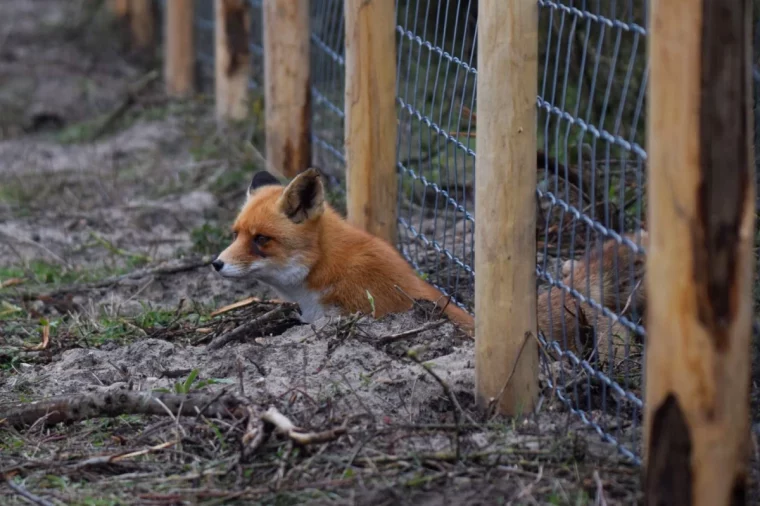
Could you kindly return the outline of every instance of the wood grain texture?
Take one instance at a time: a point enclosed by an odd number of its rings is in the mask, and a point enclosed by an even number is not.
[[[479,6],[478,61],[478,151],[476,159],[475,248],[475,299],[476,333],[475,358],[477,401],[483,408],[503,390],[497,406],[499,412],[509,415],[527,414],[534,408],[538,392],[538,367],[536,299],[536,139],[537,119],[536,115],[538,36],[538,4],[533,0],[480,0]]]
[[[129,11],[129,15],[130,29],[132,37],[132,42],[135,48],[139,50],[145,50],[151,48],[155,41],[155,22],[153,6],[151,0],[130,0]]]
[[[165,59],[164,66],[166,93],[173,97],[186,97],[194,91],[194,70],[195,66],[194,49],[194,0],[172,0],[166,3],[165,24]]]
[[[265,77],[266,153],[269,171],[291,178],[310,167],[312,155],[311,126],[310,40],[310,0],[265,0],[262,7]]]
[[[749,440],[750,345],[752,314],[753,250],[755,193],[750,62],[751,0],[661,0],[652,3],[650,26],[650,93],[648,101],[649,203],[650,244],[646,285],[648,301],[645,412],[645,503],[649,504],[729,505],[744,504]]]
[[[349,222],[395,245],[397,234],[397,195],[396,144],[397,140],[396,75],[395,7],[393,2],[382,0],[345,0],[345,24],[346,28],[345,139],[347,182],[347,218]]]
[[[249,47],[250,39],[250,19],[249,6],[247,0],[215,0],[215,101],[217,118],[222,121],[229,120],[241,120],[247,117],[249,104],[248,85],[251,69],[251,56]]]

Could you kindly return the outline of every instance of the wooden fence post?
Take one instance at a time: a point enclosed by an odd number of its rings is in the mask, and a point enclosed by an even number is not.
[[[662,0],[652,2],[650,14],[650,92],[648,100],[648,220],[650,228],[646,289],[648,294],[645,411],[645,505],[673,504],[722,506],[745,504],[749,441],[749,403],[755,194],[751,76],[752,0]]]
[[[108,4],[110,8],[113,12],[116,17],[122,18],[128,15],[129,11],[129,4],[130,0],[109,0]]]
[[[130,0],[129,11],[129,19],[132,42],[137,50],[146,50],[152,47],[155,41],[155,21],[152,0]]]
[[[241,120],[247,117],[249,104],[248,87],[251,68],[250,37],[250,14],[247,0],[215,0],[215,99],[217,119],[221,121],[230,120]]]
[[[398,193],[396,159],[397,128],[396,91],[396,22],[394,2],[383,0],[345,0],[345,136],[347,195],[347,217],[348,221],[395,245],[397,230],[396,210]]]
[[[493,406],[497,412],[511,416],[530,413],[534,409],[538,394],[538,374],[536,264],[536,166],[537,124],[538,4],[533,0],[479,0],[479,13],[477,94],[478,100],[478,150],[476,158],[475,198],[475,308],[476,330],[475,352],[476,398],[481,409]]]
[[[265,77],[266,152],[268,170],[291,178],[310,166],[312,159],[310,57],[310,0],[263,0],[263,30]]]
[[[166,4],[165,29],[165,82],[167,95],[175,97],[183,97],[189,95],[194,90],[194,70],[195,66],[194,51],[194,0],[169,0]]]

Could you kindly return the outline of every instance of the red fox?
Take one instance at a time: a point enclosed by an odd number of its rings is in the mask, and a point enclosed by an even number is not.
[[[410,265],[391,244],[348,223],[324,200],[324,186],[318,170],[311,168],[299,174],[285,186],[266,170],[255,173],[247,192],[247,199],[232,227],[233,241],[211,264],[220,275],[229,278],[252,277],[270,286],[284,299],[299,304],[303,322],[311,323],[323,316],[361,312],[378,318],[386,314],[406,311],[413,307],[413,299],[431,301],[444,308],[444,313],[471,338],[474,332],[474,321],[472,316],[449,300],[438,290],[418,276]]]
[[[560,281],[615,313],[630,317],[633,313],[642,317],[646,310],[647,300],[644,284],[646,257],[625,246],[618,246],[614,240],[607,240],[600,250],[595,244],[589,248],[586,261],[568,260],[563,265]],[[538,294],[537,307],[538,326],[543,332],[547,340],[561,342],[567,336],[566,349],[584,353],[594,343],[588,339],[589,330],[594,326],[600,354],[604,355],[615,350],[607,350],[610,336],[614,336],[614,347],[636,336],[621,324],[605,316],[588,302],[582,302],[557,288],[543,290]],[[647,251],[649,244],[648,231],[641,229],[639,237],[640,245]],[[636,234],[624,234],[625,238],[636,244]]]
[[[409,310],[413,305],[412,299],[429,300],[444,308],[444,313],[470,337],[474,337],[474,320],[472,316],[447,299],[441,292],[420,278],[392,245],[348,223],[324,200],[324,186],[318,171],[312,168],[301,173],[285,186],[267,171],[256,172],[248,189],[246,201],[233,225],[233,241],[211,264],[225,278],[240,278],[250,276],[270,286],[284,299],[299,304],[304,322],[311,323],[323,316],[361,312],[378,318],[386,314]],[[592,248],[588,263],[565,262],[562,281],[584,293],[587,280],[592,288],[591,298],[615,311],[616,286],[630,309],[644,310],[646,303],[643,287],[635,284],[644,275],[644,257],[634,255],[626,248],[617,248],[613,241],[607,241],[601,253]],[[564,334],[572,334],[576,324],[576,308],[584,314],[580,320],[593,318],[589,303],[574,304],[572,296],[561,297],[556,289],[550,298],[548,290],[538,294],[537,305],[538,326],[549,340],[561,340]],[[626,272],[635,257],[635,273]],[[648,237],[644,231],[641,239],[646,249]],[[577,350],[576,343],[570,338],[569,347]]]

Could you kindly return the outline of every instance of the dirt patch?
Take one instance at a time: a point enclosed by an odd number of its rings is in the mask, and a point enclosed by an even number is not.
[[[123,346],[110,341],[97,348],[73,348],[55,354],[49,364],[25,364],[3,385],[0,402],[108,391],[178,391],[195,370],[191,391],[218,393],[223,389],[244,394],[251,406],[275,407],[304,430],[320,431],[342,426],[347,434],[317,448],[296,446],[279,438],[259,450],[249,463],[241,460],[238,448],[241,429],[215,418],[201,423],[189,416],[172,424],[155,417],[121,416],[98,430],[98,437],[112,440],[99,449],[100,454],[125,454],[127,450],[165,445],[183,432],[180,445],[166,452],[186,455],[177,460],[159,450],[148,461],[126,459],[107,464],[88,463],[75,455],[73,441],[86,445],[88,422],[23,433],[9,432],[3,443],[20,445],[9,457],[5,467],[23,475],[27,484],[43,487],[60,499],[71,496],[64,491],[51,492],[46,478],[52,471],[70,480],[89,480],[106,496],[130,503],[124,496],[124,487],[131,487],[140,499],[153,500],[254,499],[342,503],[387,504],[391,501],[412,504],[459,500],[471,504],[490,503],[494,494],[505,499],[540,497],[566,505],[593,497],[597,486],[606,487],[606,497],[634,504],[637,475],[613,448],[584,433],[584,425],[570,414],[559,414],[549,398],[539,413],[516,425],[502,419],[482,420],[473,409],[473,343],[446,321],[408,338],[379,344],[412,329],[424,329],[432,323],[425,311],[419,310],[374,321],[366,318],[323,319],[310,326],[291,322],[282,334],[253,338],[210,352],[205,343],[191,344],[204,334],[167,328]],[[204,476],[205,487],[186,491],[187,485],[162,485],[163,478],[207,452],[212,454],[205,470],[191,471],[181,482]],[[255,317],[262,309],[255,305],[203,324],[216,332]],[[31,465],[24,449],[38,436],[44,440],[46,449],[64,456]],[[213,425],[222,431],[216,444],[202,443],[214,439]],[[609,466],[610,472],[593,471],[599,465]],[[408,491],[399,497],[399,487]],[[572,483],[581,475],[583,483]]]
[[[637,453],[641,440],[638,413],[625,398],[616,399],[619,419],[579,364],[556,365],[542,372],[540,408],[526,419],[484,418],[474,410],[474,344],[423,307],[376,321],[351,316],[302,325],[291,308],[239,335],[237,340],[217,348],[208,344],[252,323],[277,308],[265,286],[221,279],[207,263],[229,240],[229,226],[239,207],[252,173],[261,166],[262,117],[228,129],[218,129],[208,97],[176,102],[163,96],[160,81],[142,90],[127,111],[103,130],[104,121],[120,106],[132,86],[152,70],[125,54],[101,2],[13,1],[0,2],[0,177],[0,410],[47,397],[117,392],[235,395],[255,415],[273,407],[305,431],[344,431],[320,444],[301,445],[277,433],[253,449],[251,417],[119,413],[49,426],[43,424],[0,430],[0,471],[12,481],[0,486],[3,504],[21,504],[24,491],[58,504],[328,504],[589,504],[601,496],[610,504],[637,504],[640,472],[599,431],[611,432],[622,446]],[[409,256],[430,273],[443,267],[440,255],[407,245]],[[586,424],[547,385],[560,377],[574,406],[587,401]],[[439,241],[470,257],[470,243],[442,235]],[[217,308],[251,296],[260,301],[216,316]],[[424,232],[432,236],[444,230],[427,216]],[[469,276],[462,272],[461,294],[472,294]],[[471,238],[472,226],[460,223],[464,237]],[[261,110],[259,97],[253,97],[252,110]]]

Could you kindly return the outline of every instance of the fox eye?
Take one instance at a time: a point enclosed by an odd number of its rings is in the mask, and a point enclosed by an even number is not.
[[[237,231],[233,231],[232,235],[233,239],[233,241],[237,239],[238,235],[238,232]]]
[[[263,246],[269,242],[271,238],[267,236],[265,236],[261,234],[258,234],[254,236],[254,243],[258,246]]]

